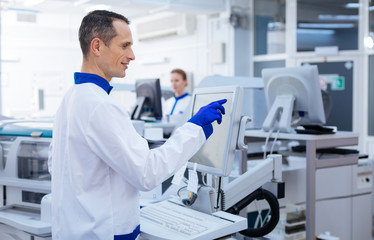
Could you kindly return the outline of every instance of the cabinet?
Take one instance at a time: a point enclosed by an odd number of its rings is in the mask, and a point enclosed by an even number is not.
[[[277,139],[282,140],[295,140],[305,144],[306,148],[306,220],[307,224],[306,229],[306,239],[309,240],[314,239],[316,222],[315,223],[316,215],[316,170],[319,169],[358,164],[358,154],[332,155],[324,155],[320,158],[317,158],[317,149],[348,146],[354,146],[358,145],[358,139],[359,135],[357,133],[349,132],[337,132],[336,134],[320,135],[314,135],[290,133],[279,133]],[[247,130],[245,133],[245,139],[247,143],[264,141],[268,137],[269,133],[259,130]],[[277,134],[271,134],[270,139],[274,138]],[[343,212],[346,209],[342,209]]]

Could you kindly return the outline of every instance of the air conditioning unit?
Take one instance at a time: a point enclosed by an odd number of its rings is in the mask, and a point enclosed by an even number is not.
[[[174,14],[170,15],[154,18],[148,20],[137,23],[137,28],[138,40],[142,41],[164,37],[170,36],[177,35],[181,36],[182,35],[192,34],[195,30],[196,26],[196,18],[194,15],[182,14]]]

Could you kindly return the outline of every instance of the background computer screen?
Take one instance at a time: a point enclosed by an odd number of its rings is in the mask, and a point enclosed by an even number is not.
[[[131,118],[137,120],[141,119],[144,120],[160,120],[162,117],[161,93],[160,84],[160,79],[141,79],[136,81],[136,95],[137,99],[136,104],[133,108]]]
[[[218,100],[223,99],[227,99],[227,101],[224,105],[226,114],[223,116],[221,124],[214,122],[213,124],[213,133],[204,145],[194,156],[189,163],[189,167],[193,169],[193,163],[198,163],[197,170],[215,175],[226,176],[231,172],[232,165],[235,155],[235,151],[238,132],[238,128],[242,107],[241,103],[242,95],[242,89],[238,87],[226,87],[224,88],[218,88],[196,89],[193,95],[192,115],[196,114],[201,107]]]
[[[316,66],[304,66],[300,67],[278,68],[263,69],[262,74],[264,82],[266,100],[269,111],[262,128],[266,131],[272,130],[279,130],[282,132],[291,132],[291,127],[295,127],[299,125],[323,125],[325,122],[324,106],[322,101],[321,88],[319,82],[318,70]]]

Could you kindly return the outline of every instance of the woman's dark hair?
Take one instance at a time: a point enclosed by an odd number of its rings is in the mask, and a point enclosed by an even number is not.
[[[127,18],[122,15],[118,14],[114,12],[103,10],[96,10],[87,14],[83,19],[81,25],[79,29],[79,40],[82,52],[84,57],[86,57],[89,51],[90,46],[92,39],[97,38],[102,40],[106,46],[109,46],[110,42],[117,34],[112,24],[113,20],[118,19],[130,24],[130,22]]]

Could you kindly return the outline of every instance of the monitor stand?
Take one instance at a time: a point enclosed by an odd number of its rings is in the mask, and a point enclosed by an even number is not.
[[[138,97],[137,100],[136,104],[133,109],[131,115],[131,119],[134,120],[140,120],[140,119],[142,112],[146,99],[143,95],[142,97]]]
[[[278,130],[279,128],[280,132],[283,132],[287,133],[291,132],[291,122],[294,102],[296,98],[292,95],[279,95],[281,96],[277,96],[271,107],[265,120],[263,124],[263,130],[269,132],[267,131],[274,130]],[[278,126],[276,125],[278,122]]]

